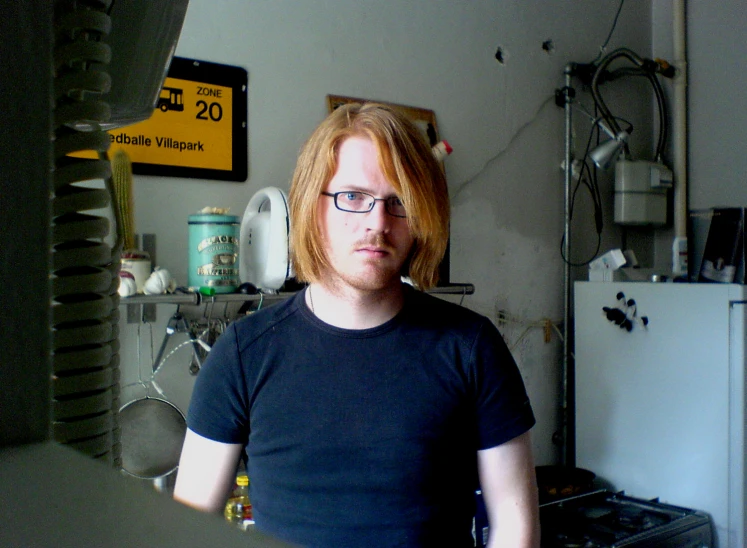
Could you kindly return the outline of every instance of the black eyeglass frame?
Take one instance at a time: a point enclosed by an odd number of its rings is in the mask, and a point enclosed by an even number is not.
[[[395,214],[390,209],[390,204],[393,199],[399,201],[399,197],[393,196],[386,198],[377,198],[370,194],[362,191],[355,191],[349,190],[347,191],[341,191],[333,193],[322,191],[321,195],[335,198],[334,199],[334,204],[337,209],[344,212],[357,213],[368,213],[372,211],[375,206],[376,202],[380,201],[384,202],[386,212],[393,217],[401,218],[405,218],[408,216]],[[351,193],[356,193],[370,198],[371,200],[369,209],[365,210],[356,210],[346,209],[340,206],[338,202],[338,196],[342,194],[348,194]]]

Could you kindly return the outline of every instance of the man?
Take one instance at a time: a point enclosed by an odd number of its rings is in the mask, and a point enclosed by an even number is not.
[[[301,152],[290,190],[293,260],[298,279],[310,284],[293,298],[233,323],[216,343],[197,380],[189,412],[187,432],[174,495],[180,501],[209,512],[222,509],[242,451],[246,453],[256,528],[305,547],[472,547],[471,532],[475,490],[479,478],[491,525],[489,546],[539,546],[537,495],[529,432],[534,419],[519,372],[499,333],[489,320],[466,309],[428,295],[400,282],[406,274],[419,289],[433,287],[448,238],[449,196],[443,172],[416,128],[402,115],[380,104],[341,106],[318,127]]]

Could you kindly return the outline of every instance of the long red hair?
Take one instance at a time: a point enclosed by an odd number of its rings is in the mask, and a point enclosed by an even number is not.
[[[291,221],[291,252],[297,279],[302,282],[318,282],[330,265],[325,254],[317,216],[317,200],[336,172],[339,148],[343,141],[352,136],[368,138],[376,145],[380,168],[406,208],[408,225],[415,241],[403,275],[409,276],[419,289],[429,289],[438,283],[438,267],[444,256],[448,242],[450,210],[447,185],[442,168],[434,156],[422,133],[405,114],[391,107],[374,103],[341,105],[323,121],[312,134],[301,150],[293,176],[289,196],[289,206]]]

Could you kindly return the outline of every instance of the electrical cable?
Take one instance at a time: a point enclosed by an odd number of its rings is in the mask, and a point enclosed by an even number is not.
[[[611,27],[607,37],[600,49],[599,53],[597,57],[593,62],[595,64],[603,55],[617,25],[620,14],[625,0],[621,0],[619,5]]]
[[[583,157],[580,159],[581,168],[577,182],[572,192],[569,209],[569,221],[572,221],[576,197],[578,191],[582,184],[588,189],[593,202],[595,223],[597,238],[596,247],[593,254],[589,259],[579,262],[574,262],[564,255],[564,249],[565,235],[561,238],[560,247],[560,252],[562,260],[571,266],[586,266],[597,256],[601,247],[601,234],[603,229],[602,208],[602,204],[601,195],[596,174],[596,170],[592,171],[589,167],[587,160],[593,138],[596,133],[598,141],[599,137],[599,128],[598,124],[593,124],[590,131]],[[592,119],[596,118],[587,112]],[[584,173],[588,175],[584,179]]]
[[[160,370],[166,361],[184,346],[191,345],[193,352],[196,352],[195,343],[199,344],[205,352],[209,353],[211,350],[211,346],[202,339],[209,334],[209,328],[204,330],[197,337],[186,340],[178,344],[164,357],[161,360],[153,371],[150,379],[153,380]]]
[[[530,119],[523,123],[510,137],[505,146],[486,161],[483,164],[478,171],[456,186],[451,193],[451,200],[452,204],[456,203],[460,194],[476,181],[482,175],[502,157],[509,152],[514,145],[518,142],[520,137],[534,124],[545,107],[555,101],[555,93],[541,102]]]
[[[655,156],[656,161],[662,163],[669,129],[669,121],[668,112],[664,100],[665,95],[663,89],[659,80],[655,74],[649,74],[649,79],[654,87],[655,91],[655,95],[657,102],[657,108],[659,116],[659,136]]]
[[[616,135],[622,131],[616,120],[607,107],[599,91],[599,84],[608,79],[610,74],[615,74],[606,70],[609,65],[618,58],[624,58],[632,63],[647,77],[653,88],[657,103],[660,127],[655,156],[659,162],[663,155],[667,136],[668,115],[666,111],[663,90],[655,72],[661,69],[661,65],[655,61],[644,59],[628,48],[618,48],[602,59],[596,69],[591,84],[591,93],[596,106],[601,112],[601,116]]]
[[[532,330],[539,328],[545,330],[545,343],[550,342],[551,333],[554,331],[560,335],[562,341],[562,335],[559,330],[558,325],[563,322],[558,321],[554,321],[548,318],[544,318],[537,320],[529,320],[513,316],[509,314],[503,313],[499,320],[499,326],[503,324],[514,324],[518,326],[524,327],[524,329],[515,340],[504,331],[502,333],[511,352],[513,353],[521,342]]]
[[[625,76],[639,76],[647,78],[654,89],[654,93],[657,104],[659,131],[655,155],[656,160],[661,162],[668,136],[669,126],[669,119],[668,112],[664,103],[664,91],[659,80],[652,71],[635,66],[636,67],[620,67],[612,71],[607,72],[604,78],[605,81],[612,81]]]
[[[598,255],[601,244],[601,231],[603,224],[600,193],[596,167],[592,172],[587,162],[592,137],[596,132],[598,144],[601,120],[607,124],[606,132],[610,132],[618,139],[632,132],[632,124],[620,117],[614,116],[606,105],[599,92],[599,85],[604,82],[612,81],[627,76],[644,76],[652,86],[657,103],[659,132],[655,154],[656,161],[662,164],[668,133],[668,114],[666,108],[663,89],[656,74],[661,74],[667,77],[673,76],[673,70],[665,61],[644,59],[628,48],[619,48],[607,55],[597,64],[599,57],[593,63],[584,65],[574,65],[577,69],[584,68],[577,75],[582,78],[592,74],[590,88],[596,111],[601,113],[600,117],[593,116],[581,104],[577,107],[593,120],[589,140],[581,162],[581,167],[576,185],[572,190],[568,212],[568,221],[572,220],[575,201],[582,184],[588,189],[594,204],[594,211],[597,234],[597,246],[593,256],[588,261],[574,262],[564,255],[566,234],[561,240],[561,257],[565,263],[571,266],[585,266]],[[617,58],[623,58],[632,63],[633,67],[619,67],[613,70],[607,69]],[[624,0],[620,4],[613,26],[604,48],[612,34]],[[629,154],[628,144],[624,141],[623,146],[624,153]],[[623,131],[618,121],[622,121],[629,126]]]

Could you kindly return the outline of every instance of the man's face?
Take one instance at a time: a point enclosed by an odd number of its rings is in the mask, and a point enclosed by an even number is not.
[[[318,202],[321,233],[324,239],[325,251],[331,265],[331,272],[325,272],[323,281],[337,288],[341,284],[349,289],[364,291],[380,290],[400,283],[400,272],[414,242],[405,218],[393,216],[387,212],[383,201],[376,201],[372,211],[364,213],[345,212],[336,208],[333,197],[321,195]],[[386,179],[378,164],[376,147],[370,139],[359,137],[352,137],[345,140],[340,147],[337,170],[325,190],[328,194],[343,191],[358,191],[367,193],[377,198],[387,198],[396,196],[395,191]]]

